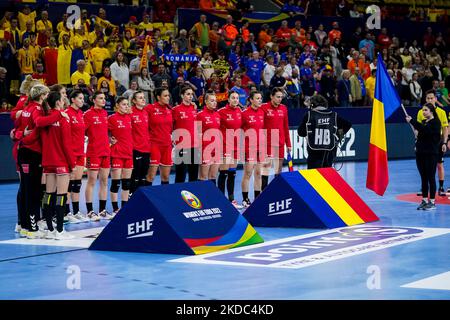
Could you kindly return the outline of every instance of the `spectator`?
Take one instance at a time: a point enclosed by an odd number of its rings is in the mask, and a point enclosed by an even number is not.
[[[202,52],[204,52],[209,49],[210,43],[209,32],[210,34],[210,27],[208,23],[207,22],[207,16],[202,14],[200,17],[200,21],[195,24],[194,25],[189,32],[190,35],[193,35],[196,41],[202,48]]]
[[[31,39],[27,38],[23,41],[23,46],[18,52],[18,60],[21,74],[21,78],[22,82],[25,79],[26,75],[30,74],[31,75],[34,71],[34,66],[36,62],[35,55],[31,52],[30,47],[30,40]]]
[[[103,62],[107,59],[111,58],[111,56],[109,50],[104,47],[104,42],[103,38],[99,38],[97,42],[97,46],[91,50],[91,54],[94,68],[94,73],[101,76],[102,69],[103,67]]]
[[[364,40],[360,41],[358,49],[361,50],[362,48],[366,48],[368,57],[369,58],[371,62],[372,61],[374,57],[375,44],[372,39],[372,34],[368,32],[366,35]]]
[[[345,18],[349,17],[349,10],[348,8],[345,0],[341,0],[336,7],[336,16],[340,17],[344,17]]]
[[[346,69],[342,71],[341,78],[338,83],[337,86],[337,102],[339,107],[350,107],[353,100],[353,97],[351,93],[351,85],[349,79],[351,75],[351,72]]]
[[[111,70],[111,74],[112,78],[127,89],[129,88],[129,76],[130,72],[128,67],[124,59],[124,55],[122,52],[118,52],[116,56],[115,62],[111,64],[110,68]]]
[[[330,67],[324,67],[320,73],[319,80],[320,87],[319,94],[326,98],[330,107],[334,106],[336,103],[336,81],[333,76],[331,71],[332,71]]]
[[[434,35],[431,27],[427,27],[427,29],[425,34],[423,37],[423,46],[427,52],[428,51],[431,50],[432,46],[436,43],[435,42],[436,39]]]
[[[362,106],[363,104],[363,99],[364,97],[362,88],[360,80],[359,81],[360,75],[360,71],[358,67],[356,67],[355,70],[354,74],[352,74],[349,80],[350,80],[350,87],[353,105],[354,106]]]
[[[411,66],[411,62],[409,60],[406,65],[402,68],[401,73],[402,77],[401,82],[401,95],[402,101],[405,105],[409,105],[410,100],[411,98],[410,91],[410,87],[409,85],[412,79],[412,75],[414,74],[414,71]]]
[[[266,60],[266,63],[263,71],[262,82],[263,80],[263,85],[262,89],[263,95],[264,100],[269,97],[270,91],[270,86],[271,80],[275,74],[276,66],[275,68],[273,56],[268,56]]]
[[[423,93],[422,89],[418,81],[418,73],[414,72],[412,76],[412,80],[409,84],[410,93],[411,97],[411,106],[414,107],[418,107],[421,103],[421,101]]]
[[[237,28],[233,23],[233,19],[231,15],[226,16],[226,23],[222,28],[222,33],[224,37],[225,42],[227,46],[231,46],[233,42],[236,38],[238,36],[239,32]]]
[[[264,68],[264,62],[260,60],[258,51],[254,51],[252,55],[252,59],[249,60],[246,65],[247,73],[253,83],[254,83],[258,90],[260,86]]]
[[[115,100],[113,95],[111,94],[110,89],[110,84],[108,80],[107,80],[103,77],[101,77],[98,82],[98,90],[103,93],[104,93],[106,102],[104,108],[107,111],[111,112],[114,110]]]
[[[445,86],[445,81],[439,81],[439,86],[436,91],[436,95],[438,102],[442,104],[443,107],[448,107],[450,104],[450,98],[448,93],[448,89]]]
[[[47,79],[48,77],[46,73],[44,73],[44,67],[43,63],[39,60],[36,64],[36,69],[35,73],[32,74],[33,79],[36,79],[40,81],[43,85],[47,85]]]
[[[342,33],[339,29],[339,25],[336,21],[332,23],[332,25],[333,29],[329,32],[328,37],[330,41],[330,44],[333,45],[336,38],[342,39]]]
[[[7,69],[3,67],[0,67],[0,97],[4,98],[9,100],[10,96],[10,88],[8,83],[6,79],[7,73]]]
[[[392,41],[388,34],[387,33],[387,28],[383,27],[381,30],[381,33],[378,35],[377,39],[377,43],[379,46],[380,50],[387,49],[389,48],[392,43]]]
[[[298,66],[297,69],[293,69],[292,72],[291,76],[287,82],[286,90],[287,94],[288,107],[291,108],[300,108],[302,104],[301,105],[302,95],[303,97],[301,86],[299,79],[299,75]]]
[[[282,67],[278,67],[276,70],[275,74],[272,78],[270,82],[270,90],[277,87],[279,88],[283,88],[284,89],[287,83],[287,81],[283,76],[284,72],[284,68]]]
[[[298,66],[297,67],[297,62],[295,57],[293,57],[290,59],[290,63],[285,67],[283,76],[288,80],[289,80],[293,77],[292,76],[294,69],[297,73],[297,77],[300,73],[300,70]]]
[[[359,12],[356,4],[353,4],[352,8],[349,12],[350,19],[351,18],[359,18],[364,17],[362,16],[364,15]]]
[[[242,109],[244,109],[246,108],[248,95],[246,91],[242,87],[242,80],[240,76],[236,76],[234,79],[234,86],[229,90],[232,91],[237,92],[239,95],[239,104]]]
[[[365,81],[366,93],[366,105],[368,106],[372,106],[373,104],[374,96],[375,92],[376,74],[377,69],[373,69],[372,71],[371,69],[371,75]]]
[[[198,67],[197,67],[195,71],[195,75],[189,79],[189,82],[195,87],[194,91],[195,97],[196,100],[201,99],[199,98],[205,94],[206,85],[206,81],[204,76],[202,68]]]
[[[286,51],[290,39],[292,34],[292,30],[288,27],[288,22],[287,20],[283,20],[279,29],[277,30],[276,34],[278,41],[278,45],[280,49],[282,52]]]
[[[21,12],[18,13],[19,26],[21,31],[25,31],[27,29],[26,25],[29,20],[31,23],[31,30],[29,31],[35,31],[35,26],[34,22],[36,18],[36,11],[31,11],[30,7],[27,5],[25,5]]]
[[[112,96],[114,97],[117,95],[116,90],[116,85],[114,80],[112,79],[111,74],[110,67],[105,66],[103,70],[102,75],[98,80],[98,90],[105,89],[104,81],[108,84],[108,89],[107,93]]]
[[[139,90],[143,92],[147,103],[153,103],[154,101],[153,91],[155,90],[155,85],[153,81],[149,75],[148,68],[144,67],[143,67],[141,71],[141,73],[137,79],[137,82]]]
[[[325,39],[327,38],[327,34],[324,30],[324,27],[322,23],[320,25],[319,23],[318,29],[314,31],[314,37],[315,35],[316,42],[319,47],[322,47],[324,44]]]
[[[258,35],[258,47],[261,49],[265,47],[266,45],[272,41],[272,37],[268,34],[269,26],[268,24],[263,24],[261,27],[261,29]]]
[[[77,84],[81,79],[83,84],[88,85],[90,81],[91,76],[86,72],[85,73],[86,65],[86,61],[81,59],[77,61],[77,71],[74,72],[71,77],[71,84],[73,85]]]
[[[10,40],[11,44],[16,51],[20,49],[22,44],[21,45],[22,42],[21,33],[18,27],[18,21],[16,18],[12,18],[14,19],[11,19],[10,27],[9,31],[11,35],[10,38]]]
[[[430,70],[433,75],[433,79],[436,80],[440,81],[443,80],[442,73],[440,67],[440,66],[437,59],[435,59],[430,62],[431,66],[430,65]]]
[[[138,82],[133,80],[133,81],[130,82],[130,88],[125,91],[121,96],[122,96],[128,99],[129,100],[131,100],[131,98],[133,95],[138,89],[140,90],[142,89],[138,86]]]
[[[305,99],[310,97],[314,95],[316,92],[316,85],[312,68],[311,69],[312,62],[310,59],[306,59],[303,66],[300,70],[301,81],[302,85],[302,91],[305,96]]]
[[[158,66],[158,73],[155,74],[152,78],[156,88],[157,88],[161,87],[162,83],[163,79],[164,81],[165,79],[170,87],[171,80],[171,76],[168,74],[164,63],[160,63]]]
[[[48,20],[48,12],[46,11],[42,11],[41,14],[41,20],[36,21],[36,27],[38,35],[38,37],[37,42],[39,46],[44,47],[48,45],[48,40],[50,35],[51,36],[53,32],[53,27],[52,22]]]

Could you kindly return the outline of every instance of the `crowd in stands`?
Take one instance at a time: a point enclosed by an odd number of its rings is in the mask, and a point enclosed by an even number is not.
[[[436,32],[431,27],[410,44],[392,35],[393,29],[369,30],[363,22],[352,34],[343,33],[337,21],[330,24],[311,25],[294,15],[293,19],[282,21],[280,29],[273,29],[266,23],[253,28],[247,20],[234,21],[235,15],[228,15],[224,24],[210,20],[204,15],[189,28],[176,31],[173,23],[153,22],[149,13],[140,17],[132,16],[120,27],[109,23],[106,9],[100,8],[98,12],[83,11],[72,29],[67,26],[68,14],[63,15],[60,21],[50,21],[46,10],[37,12],[26,5],[20,12],[6,12],[0,21],[0,93],[2,110],[7,111],[17,100],[19,84],[28,74],[48,85],[59,84],[81,90],[88,100],[94,91],[100,90],[107,95],[106,110],[112,110],[117,96],[130,96],[138,89],[144,91],[148,104],[154,101],[153,90],[158,87],[168,87],[171,93],[171,105],[180,102],[179,90],[184,86],[191,85],[200,104],[207,89],[216,91],[219,102],[226,102],[229,89],[239,92],[241,105],[245,107],[247,98],[252,90],[261,90],[267,99],[271,88],[282,87],[285,92],[284,103],[291,108],[300,108],[312,96],[319,93],[328,99],[329,105],[339,107],[370,106],[374,97],[377,53],[381,54],[392,80],[404,104],[416,106],[424,102],[424,92],[434,88],[443,107],[449,105],[450,71],[450,56],[446,40],[448,35]],[[357,9],[340,1],[336,7],[336,15],[358,18]],[[301,14],[317,13],[321,1],[308,1]],[[185,55],[198,58],[187,61],[169,61],[163,57],[168,54],[178,57]],[[251,12],[253,8],[249,1],[237,1],[241,11]],[[302,2],[287,1],[287,5],[302,7]],[[200,1],[200,6],[215,4],[219,1]]]

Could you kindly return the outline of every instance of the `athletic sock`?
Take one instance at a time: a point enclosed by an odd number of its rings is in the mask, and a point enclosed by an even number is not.
[[[70,209],[70,204],[66,203],[65,206],[65,215],[66,215],[71,212]]]
[[[444,181],[445,180],[439,180],[439,189],[442,190],[443,189]]]
[[[121,208],[122,208],[126,205],[128,201],[126,201],[122,200],[121,203]]]
[[[228,171],[226,170],[220,170],[218,180],[218,184],[217,184],[220,191],[222,191],[225,195],[225,184],[227,179],[227,175]]]
[[[86,206],[87,210],[88,213],[92,211],[93,211],[93,205],[90,201],[90,203],[86,202]]]
[[[119,207],[118,206],[118,202],[110,202],[112,203],[113,211],[117,211]]]
[[[242,192],[243,198],[244,201],[250,200],[248,198],[249,192]]]
[[[161,181],[161,185],[165,185],[169,184],[169,181]]]
[[[227,173],[228,177],[227,182],[227,187],[228,197],[230,201],[233,201],[234,199],[234,191],[235,185],[236,169],[234,168],[230,169],[229,169]]]
[[[72,202],[72,205],[74,214],[77,214],[79,211],[79,202]]]
[[[100,212],[104,211],[106,207],[106,202],[108,201],[104,200],[99,200],[99,212]]]
[[[254,193],[254,197],[255,199],[260,195],[261,191],[256,191],[255,189]]]
[[[56,228],[58,232],[62,232],[63,231],[63,227],[65,210],[65,203],[67,199],[67,195],[65,194],[60,194],[55,197],[57,197],[57,201],[55,209],[56,213],[57,221],[57,226]]]
[[[46,193],[48,194],[44,195],[43,201],[43,205],[42,209],[45,221],[46,221],[47,227],[49,231],[53,231],[54,230],[52,222],[53,215],[55,210],[54,203],[55,205],[56,201],[52,201],[53,198],[56,198],[56,193]]]
[[[261,191],[262,191],[266,188],[268,184],[269,176],[263,175],[261,176],[262,182]]]

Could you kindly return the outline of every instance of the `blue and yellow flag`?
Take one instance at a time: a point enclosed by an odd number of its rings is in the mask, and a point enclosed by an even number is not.
[[[394,87],[383,62],[382,56],[378,54],[375,90],[372,115],[368,162],[368,167],[366,183],[366,187],[381,196],[383,195],[387,187],[389,181],[387,152],[386,133],[385,122],[397,109],[401,105],[401,101]]]

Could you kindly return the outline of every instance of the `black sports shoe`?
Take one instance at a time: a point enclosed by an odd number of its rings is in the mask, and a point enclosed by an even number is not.
[[[424,208],[423,210],[429,211],[432,210],[436,210],[436,207],[434,203],[428,202]]]
[[[420,204],[417,208],[417,210],[425,210],[423,209],[427,206],[427,202],[423,200],[422,201]]]
[[[417,196],[422,196],[422,191],[418,191],[417,194]]]

